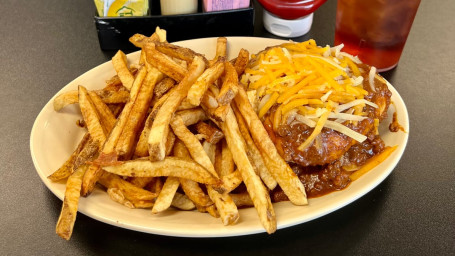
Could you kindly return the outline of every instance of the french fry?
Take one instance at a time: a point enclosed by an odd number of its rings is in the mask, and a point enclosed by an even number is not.
[[[169,128],[169,124],[173,114],[187,94],[188,91],[191,86],[202,73],[205,67],[203,60],[200,57],[196,56],[191,65],[188,73],[175,89],[171,90],[170,94],[158,111],[152,125],[148,139],[149,149],[149,156],[151,161],[156,161],[163,160],[165,156],[165,145]]]
[[[68,178],[73,172],[73,167],[76,160],[81,151],[82,151],[89,141],[90,139],[90,134],[86,133],[83,137],[81,141],[79,143],[77,147],[73,152],[70,157],[66,160],[64,164],[53,173],[47,177],[50,180],[54,182],[62,180]]]
[[[234,104],[233,109],[238,122],[240,132],[245,140],[247,149],[249,156],[250,161],[254,164],[259,175],[263,181],[266,186],[272,191],[277,185],[277,183],[267,168],[262,157],[260,152],[254,143],[253,139],[252,139],[245,121],[238,109]]]
[[[234,173],[234,163],[233,159],[232,154],[225,140],[223,140],[221,146],[221,152],[220,167],[219,172],[221,177],[231,174],[233,171]]]
[[[123,193],[120,189],[116,188],[108,188],[107,191],[107,193],[112,200],[121,204],[131,209],[134,209],[135,207],[133,203],[127,199],[125,197]]]
[[[138,143],[137,143],[134,155],[138,157],[144,157],[148,156],[148,148],[147,137],[150,131],[151,125],[146,123],[143,130],[140,135]],[[173,132],[169,130],[168,135],[166,142],[166,149],[165,153],[167,157],[171,152],[175,141],[175,136]]]
[[[122,192],[126,199],[130,201],[150,201],[155,200],[158,195],[157,193],[153,193],[133,185],[125,180],[114,174],[106,172],[103,172],[99,179],[99,183],[107,189],[113,188],[117,188]]]
[[[257,116],[248,100],[246,92],[239,86],[239,91],[235,98],[235,103],[246,122],[255,144],[260,151],[267,168],[293,204],[298,205],[304,205],[308,204],[305,190],[302,183],[282,157],[278,153],[274,144],[270,138],[262,123]]]
[[[200,207],[199,206],[198,211],[202,212],[206,212],[210,214],[211,216],[215,218],[219,218],[220,216],[220,215],[217,209],[216,208],[215,204],[205,207]]]
[[[199,134],[201,134],[205,135],[206,141],[209,143],[213,144],[217,144],[220,140],[224,138],[224,136],[222,132],[218,129],[215,127],[204,122],[201,121],[196,124],[196,129]]]
[[[217,100],[220,104],[221,105],[226,106],[224,105],[229,105],[230,103],[234,98],[238,91],[237,86],[239,82],[238,77],[236,70],[233,65],[229,62],[225,62],[225,67],[224,71],[225,73],[223,77],[223,83],[220,90],[218,97],[217,95]]]
[[[202,108],[195,108],[193,109],[183,110],[176,113],[176,115],[180,116],[182,119],[186,127],[197,123],[203,121],[207,120],[208,118]]]
[[[103,165],[109,163],[117,161],[117,155],[115,151],[115,147],[126,124],[140,90],[143,81],[145,77],[147,72],[144,66],[139,71],[134,81],[130,91],[130,98],[128,102],[125,106],[122,112],[115,125],[110,132],[108,137],[102,145],[101,153],[98,157],[85,173],[82,185],[81,195],[88,196],[93,190],[98,180],[102,175],[104,171],[99,165]]]
[[[206,195],[200,187],[198,183],[192,180],[186,179],[181,178],[180,181],[181,186],[183,190],[190,200],[191,200],[196,204],[200,206],[206,207],[215,204],[211,200],[208,195]]]
[[[170,57],[162,53],[155,48],[155,44],[150,42],[145,44],[143,48],[146,52],[147,62],[154,66],[163,73],[170,77],[179,82],[183,80],[188,70],[184,68],[175,61]]]
[[[144,159],[139,159],[122,162],[122,163],[110,166],[104,166],[103,169],[108,172],[122,176],[135,177],[149,177],[170,176],[189,179],[202,183],[216,185],[220,184],[220,180],[214,176],[199,164],[191,160],[172,157],[168,157],[162,161],[154,162]]]
[[[142,188],[146,187],[149,183],[154,182],[155,179],[158,179],[158,177],[134,177],[130,179],[129,178],[129,182],[135,186]]]
[[[89,140],[82,150],[78,155],[74,162],[73,168],[72,172],[73,172],[82,165],[89,161],[93,160],[94,158],[98,156],[99,151],[100,147],[99,143],[90,138]]]
[[[108,106],[112,114],[117,118],[122,111],[124,107],[124,104],[109,104]]]
[[[160,193],[156,200],[154,205],[152,209],[152,213],[158,213],[163,211],[167,209],[171,206],[173,199],[180,184],[179,179],[175,177],[168,177],[162,188]]]
[[[140,34],[135,34],[129,38],[129,41],[134,45],[139,48],[142,48],[146,40],[149,39],[147,36]]]
[[[181,194],[177,192],[175,194],[171,205],[181,210],[187,210],[185,211],[193,210],[195,207],[194,203],[185,195]]]
[[[112,200],[125,206],[131,209],[144,208],[150,208],[154,206],[154,200],[139,200],[129,199],[125,196],[123,191],[121,189],[113,187],[114,188],[111,188],[107,189],[107,193],[111,199]]]
[[[130,92],[130,99],[125,105],[115,125],[111,131],[101,151],[100,157],[97,159],[99,163],[115,161],[118,159],[115,153],[115,148],[122,132],[128,120],[130,114],[133,108],[137,95],[139,92],[147,72],[145,68],[139,70]]]
[[[96,93],[102,99],[104,103],[108,104],[117,103],[126,103],[129,97],[129,92],[125,90],[114,91],[110,90],[106,90],[96,90],[92,92]],[[74,104],[79,102],[78,95],[78,91],[70,91],[61,94],[56,97],[53,102],[53,106],[55,111],[59,111],[68,105]]]
[[[172,152],[176,138],[175,134],[171,131],[169,131],[166,142],[166,156],[169,156]]]
[[[239,194],[230,194],[231,197],[237,207],[249,207],[254,206],[254,204],[250,197],[248,193],[241,193]]]
[[[146,55],[145,51],[141,50],[140,54],[139,65],[143,65],[142,66],[147,64]]]
[[[118,76],[122,82],[123,86],[124,86],[129,90],[131,90],[133,83],[135,79],[133,75],[128,68],[127,59],[126,55],[121,51],[120,50],[113,56],[112,61],[114,68],[116,71]]]
[[[224,225],[232,225],[236,223],[239,219],[239,215],[238,210],[235,204],[231,198],[228,193],[220,193],[214,190],[212,186],[207,186],[207,191],[209,195],[209,196],[215,204],[223,224]]]
[[[218,178],[218,176],[210,159],[206,152],[204,151],[203,147],[199,141],[194,134],[190,131],[188,129],[185,125],[182,118],[177,115],[171,120],[171,126],[175,134],[185,145],[189,151],[193,159],[202,166],[210,173],[214,176]]]
[[[148,72],[144,80],[140,90],[135,101],[127,122],[124,127],[116,145],[115,150],[120,160],[130,159],[133,153],[134,147],[137,141],[139,130],[142,126],[148,109],[149,109],[152,96],[153,96],[153,91],[156,83],[160,81],[165,76],[161,72],[154,68],[152,68],[150,72]]]
[[[136,146],[135,152],[134,155],[142,157],[147,156],[149,155],[148,148],[148,139],[150,131],[152,127],[152,125],[158,111],[167,99],[171,93],[171,91],[163,96],[153,104],[153,107],[146,119],[144,127],[139,137],[139,140]]]
[[[204,107],[203,108],[206,114],[210,119],[214,119],[216,121],[221,122],[225,120],[225,114],[224,116],[220,116],[218,110],[221,108],[218,108],[219,105],[214,95],[211,91],[207,91],[202,98],[201,103]]]
[[[209,63],[205,57],[201,54],[197,53],[192,50],[188,48],[179,46],[172,44],[164,42],[158,42],[156,43],[155,44],[155,48],[159,51],[169,56],[183,60],[190,64],[193,60],[195,56],[200,56],[208,67]]]
[[[245,69],[249,62],[249,52],[246,50],[242,48],[239,52],[238,56],[235,60],[234,64],[233,64],[237,74],[240,76],[242,75]]]
[[[97,94],[91,91],[90,93],[89,91],[90,98],[96,109],[100,119],[102,125],[105,129],[107,134],[111,131],[115,124],[116,120],[115,116],[114,115],[111,111],[110,109],[102,100]]]
[[[222,74],[224,70],[224,59],[221,59],[215,63],[210,67],[204,71],[204,72],[191,87],[188,92],[187,98],[190,103],[195,106],[200,106],[201,99],[211,84],[215,82]]]
[[[118,75],[114,75],[109,79],[105,81],[106,85],[106,87],[102,90],[111,90],[114,88],[116,88],[115,92],[116,91],[121,88],[125,88],[125,91],[127,91],[125,87],[123,85]],[[134,75],[137,71],[136,69],[130,69],[130,72]]]
[[[229,196],[228,192],[224,191],[221,193],[216,191],[212,186],[208,185],[206,186],[208,194],[211,199],[215,204],[223,224],[226,225],[230,225],[234,224],[238,221],[239,217],[239,213],[237,207]],[[212,163],[215,164],[215,157],[216,145],[204,141],[203,147],[205,152],[209,155]]]
[[[148,151],[147,136],[151,125],[146,122],[145,126],[142,132],[139,140],[136,146],[135,153],[134,152],[135,155],[140,157],[144,157],[148,155]],[[152,181],[156,177],[135,177],[131,179],[131,183],[137,186],[142,188]],[[175,135],[171,132],[168,133],[168,138],[166,142],[166,155],[169,155],[172,150],[173,144],[175,140]]]
[[[205,139],[202,143],[202,147],[205,152],[207,155],[213,166],[214,166],[215,162],[215,157],[217,149],[217,145],[215,144],[210,143],[206,140]],[[216,170],[215,171],[216,173]]]
[[[234,161],[242,176],[244,183],[258,213],[261,222],[266,231],[270,234],[276,231],[276,218],[269,194],[259,177],[255,172],[253,167],[248,158],[245,148],[245,142],[241,135],[232,109],[230,109],[226,117],[226,121],[221,123],[221,128],[226,138],[227,143],[232,153]]]
[[[198,183],[192,180],[180,178],[180,183],[183,190],[190,200],[191,200],[197,205],[202,207],[206,207],[210,206],[214,204],[211,200],[208,195],[206,195],[200,187]],[[182,141],[177,140],[174,147],[174,155],[181,158],[186,159],[191,158],[190,154],[188,150]]]
[[[227,38],[223,37],[218,37],[217,40],[215,56],[211,61],[209,61],[210,66],[212,66],[220,57],[225,58],[227,55]]]
[[[129,41],[134,45],[139,48],[143,48],[146,43],[151,42],[165,42],[166,40],[166,31],[157,27],[156,28],[155,33],[154,33],[149,37],[146,36],[141,34],[135,34],[129,38]]]
[[[172,78],[168,77],[166,77],[157,84],[154,89],[154,97],[158,99],[162,97],[165,94],[171,89],[174,87],[176,82]]]
[[[189,102],[187,98],[185,98],[181,103],[177,109],[179,111],[191,109],[198,107],[194,105]]]
[[[226,193],[229,193],[239,186],[243,181],[241,174],[238,170],[235,171],[229,174],[225,175],[221,177],[222,183]]]
[[[101,145],[105,142],[106,138],[106,132],[100,121],[98,113],[89,95],[87,90],[83,86],[79,86],[79,103],[82,115],[84,119],[86,125],[91,137],[95,140],[97,140]]]
[[[153,179],[148,183],[144,186],[144,190],[145,189],[149,191],[158,195],[161,191],[163,186],[164,185],[162,180],[161,177],[153,177]],[[141,177],[144,178],[149,178],[147,177]]]
[[[70,176],[67,181],[66,185],[65,194],[61,211],[56,227],[56,233],[64,239],[69,240],[71,236],[76,218],[79,200],[80,198],[80,191],[81,187],[82,179],[86,170],[87,166],[83,165]]]

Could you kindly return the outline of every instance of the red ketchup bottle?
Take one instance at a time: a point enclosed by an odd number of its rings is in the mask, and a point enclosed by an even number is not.
[[[311,28],[313,17],[313,12],[319,8],[327,0],[258,0],[260,4],[264,7],[263,22],[267,31],[278,36],[285,37],[297,37],[308,33]]]

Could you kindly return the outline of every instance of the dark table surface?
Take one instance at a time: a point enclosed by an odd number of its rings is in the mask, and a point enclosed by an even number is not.
[[[0,102],[1,121],[0,128],[0,255],[89,255],[93,254],[124,255],[136,254],[177,255],[364,255],[455,255],[455,55],[453,46],[455,41],[455,0],[422,1],[399,66],[383,75],[397,88],[407,105],[410,117],[410,136],[406,151],[391,175],[368,194],[342,209],[310,222],[281,230],[272,235],[262,234],[230,238],[194,239],[159,236],[127,230],[104,224],[79,213],[72,238],[68,243],[55,235],[55,225],[62,202],[48,190],[37,175],[30,156],[29,137],[34,120],[47,101],[62,87],[84,72],[110,59],[113,53],[100,51],[93,21],[95,9],[92,0],[67,1],[49,0],[37,1],[3,0],[0,6],[0,81],[1,85]],[[310,33],[296,41],[314,38],[320,45],[333,44],[336,1],[330,0],[315,13],[313,28]],[[262,28],[261,14],[257,8],[255,36],[272,37]]]

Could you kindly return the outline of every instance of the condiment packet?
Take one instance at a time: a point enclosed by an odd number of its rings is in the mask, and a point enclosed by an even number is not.
[[[99,16],[110,17],[119,17],[140,16],[144,16],[148,14],[149,4],[148,0],[94,0],[97,11]]]

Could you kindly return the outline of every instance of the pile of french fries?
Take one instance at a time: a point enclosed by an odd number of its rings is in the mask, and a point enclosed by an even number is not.
[[[111,199],[129,208],[150,208],[152,213],[158,213],[173,207],[183,210],[196,210],[220,219],[224,225],[233,225],[240,219],[238,207],[254,206],[263,226],[268,233],[273,233],[277,226],[275,214],[269,192],[279,185],[294,205],[307,205],[307,199],[303,185],[289,166],[279,154],[249,101],[248,95],[239,79],[249,61],[249,52],[242,49],[234,60],[227,60],[227,38],[218,38],[215,59],[207,60],[202,54],[166,42],[166,31],[158,28],[151,37],[137,34],[130,38],[131,43],[141,48],[140,62],[129,66],[125,54],[120,51],[111,59],[117,74],[108,81],[104,89],[89,91],[81,84],[76,91],[63,93],[55,98],[53,108],[57,111],[70,104],[79,103],[83,119],[80,124],[86,127],[87,133],[67,161],[48,178],[53,181],[67,180],[64,201],[56,229],[57,234],[65,239],[70,240],[76,216],[80,196],[88,197],[98,183],[105,189]],[[243,182],[246,192],[235,191]]]

